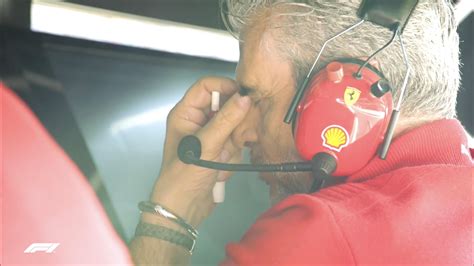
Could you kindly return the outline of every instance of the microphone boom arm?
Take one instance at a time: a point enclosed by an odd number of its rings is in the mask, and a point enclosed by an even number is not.
[[[275,164],[261,164],[257,165],[247,164],[231,164],[202,160],[197,160],[193,158],[188,158],[193,165],[225,171],[232,171],[255,172],[312,172],[312,167],[310,163],[304,162],[291,163]]]
[[[246,164],[232,164],[209,161],[200,159],[201,155],[201,145],[200,141],[196,136],[188,135],[181,140],[178,147],[178,156],[181,161],[186,164],[191,164],[202,167],[225,171],[236,172],[234,171],[257,172],[309,172],[313,171],[311,163],[305,162],[288,163],[278,164],[262,164],[258,165]]]

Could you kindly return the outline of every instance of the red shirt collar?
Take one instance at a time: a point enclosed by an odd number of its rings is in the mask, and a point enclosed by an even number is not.
[[[347,181],[359,181],[372,178],[399,168],[431,164],[444,164],[473,166],[472,159],[469,150],[467,135],[459,121],[454,119],[443,119],[419,127],[401,135],[393,140],[386,160],[382,160],[377,157],[373,159],[362,169],[348,177]]]

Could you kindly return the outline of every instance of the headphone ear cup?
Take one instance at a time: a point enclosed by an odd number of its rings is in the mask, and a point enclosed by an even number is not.
[[[363,61],[354,63],[352,59],[349,63],[342,63],[338,61],[332,62],[313,76],[297,109],[296,114],[292,122],[292,129],[296,147],[302,159],[309,161],[315,154],[324,153],[332,155],[337,161],[337,168],[332,175],[339,176],[346,176],[354,173],[366,165],[376,154],[378,148],[383,141],[384,136],[392,111],[392,95],[385,85],[384,76],[369,68],[363,68],[360,77],[354,77]]]

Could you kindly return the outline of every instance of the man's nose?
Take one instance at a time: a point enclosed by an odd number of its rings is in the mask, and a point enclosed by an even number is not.
[[[257,128],[256,127],[258,123],[257,119],[258,119],[257,115],[256,115],[254,110],[250,110],[249,113],[243,121],[237,126],[232,134],[232,140],[235,146],[242,148],[247,147],[251,147],[254,142],[255,144],[258,140]]]

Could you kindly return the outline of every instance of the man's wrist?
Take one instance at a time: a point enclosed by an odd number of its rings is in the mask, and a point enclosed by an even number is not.
[[[175,261],[178,264],[182,264],[192,253],[196,240],[185,228],[169,218],[162,216],[158,213],[154,213],[142,210],[140,222],[137,228],[144,224],[148,224],[148,227],[154,230],[161,228],[158,237],[148,232],[145,234],[141,233],[135,236],[130,244],[130,248],[134,257],[134,261],[139,264],[152,262],[156,263],[160,261],[168,265],[171,261]],[[190,242],[185,245],[181,242],[186,238],[193,243],[189,246]],[[170,230],[175,231],[170,237],[169,233]],[[163,230],[167,231],[168,233],[163,235]],[[187,254],[182,253],[186,250]],[[152,255],[150,252],[153,250]]]
[[[191,225],[185,220],[175,213],[169,209],[160,204],[155,203],[150,201],[143,201],[138,204],[138,208],[144,213],[149,213],[166,219],[167,223],[172,222],[176,225],[178,225],[182,228],[185,229],[188,234],[195,240],[198,236],[198,231]]]
[[[191,256],[189,252],[185,249],[167,241],[152,237],[142,236],[138,236],[133,239],[130,244],[130,249],[134,262],[138,265],[188,265]]]
[[[180,217],[193,227],[197,227],[202,220],[202,213],[199,212],[198,207],[195,200],[188,198],[183,197],[184,192],[178,193],[170,190],[164,191],[160,189],[160,184],[158,182],[150,198],[151,202],[158,204],[162,206],[175,214]]]
[[[141,217],[141,221],[146,223],[160,225],[178,231],[182,233],[187,233],[186,229],[185,229],[172,221],[164,217],[155,214],[144,212],[142,212]]]

